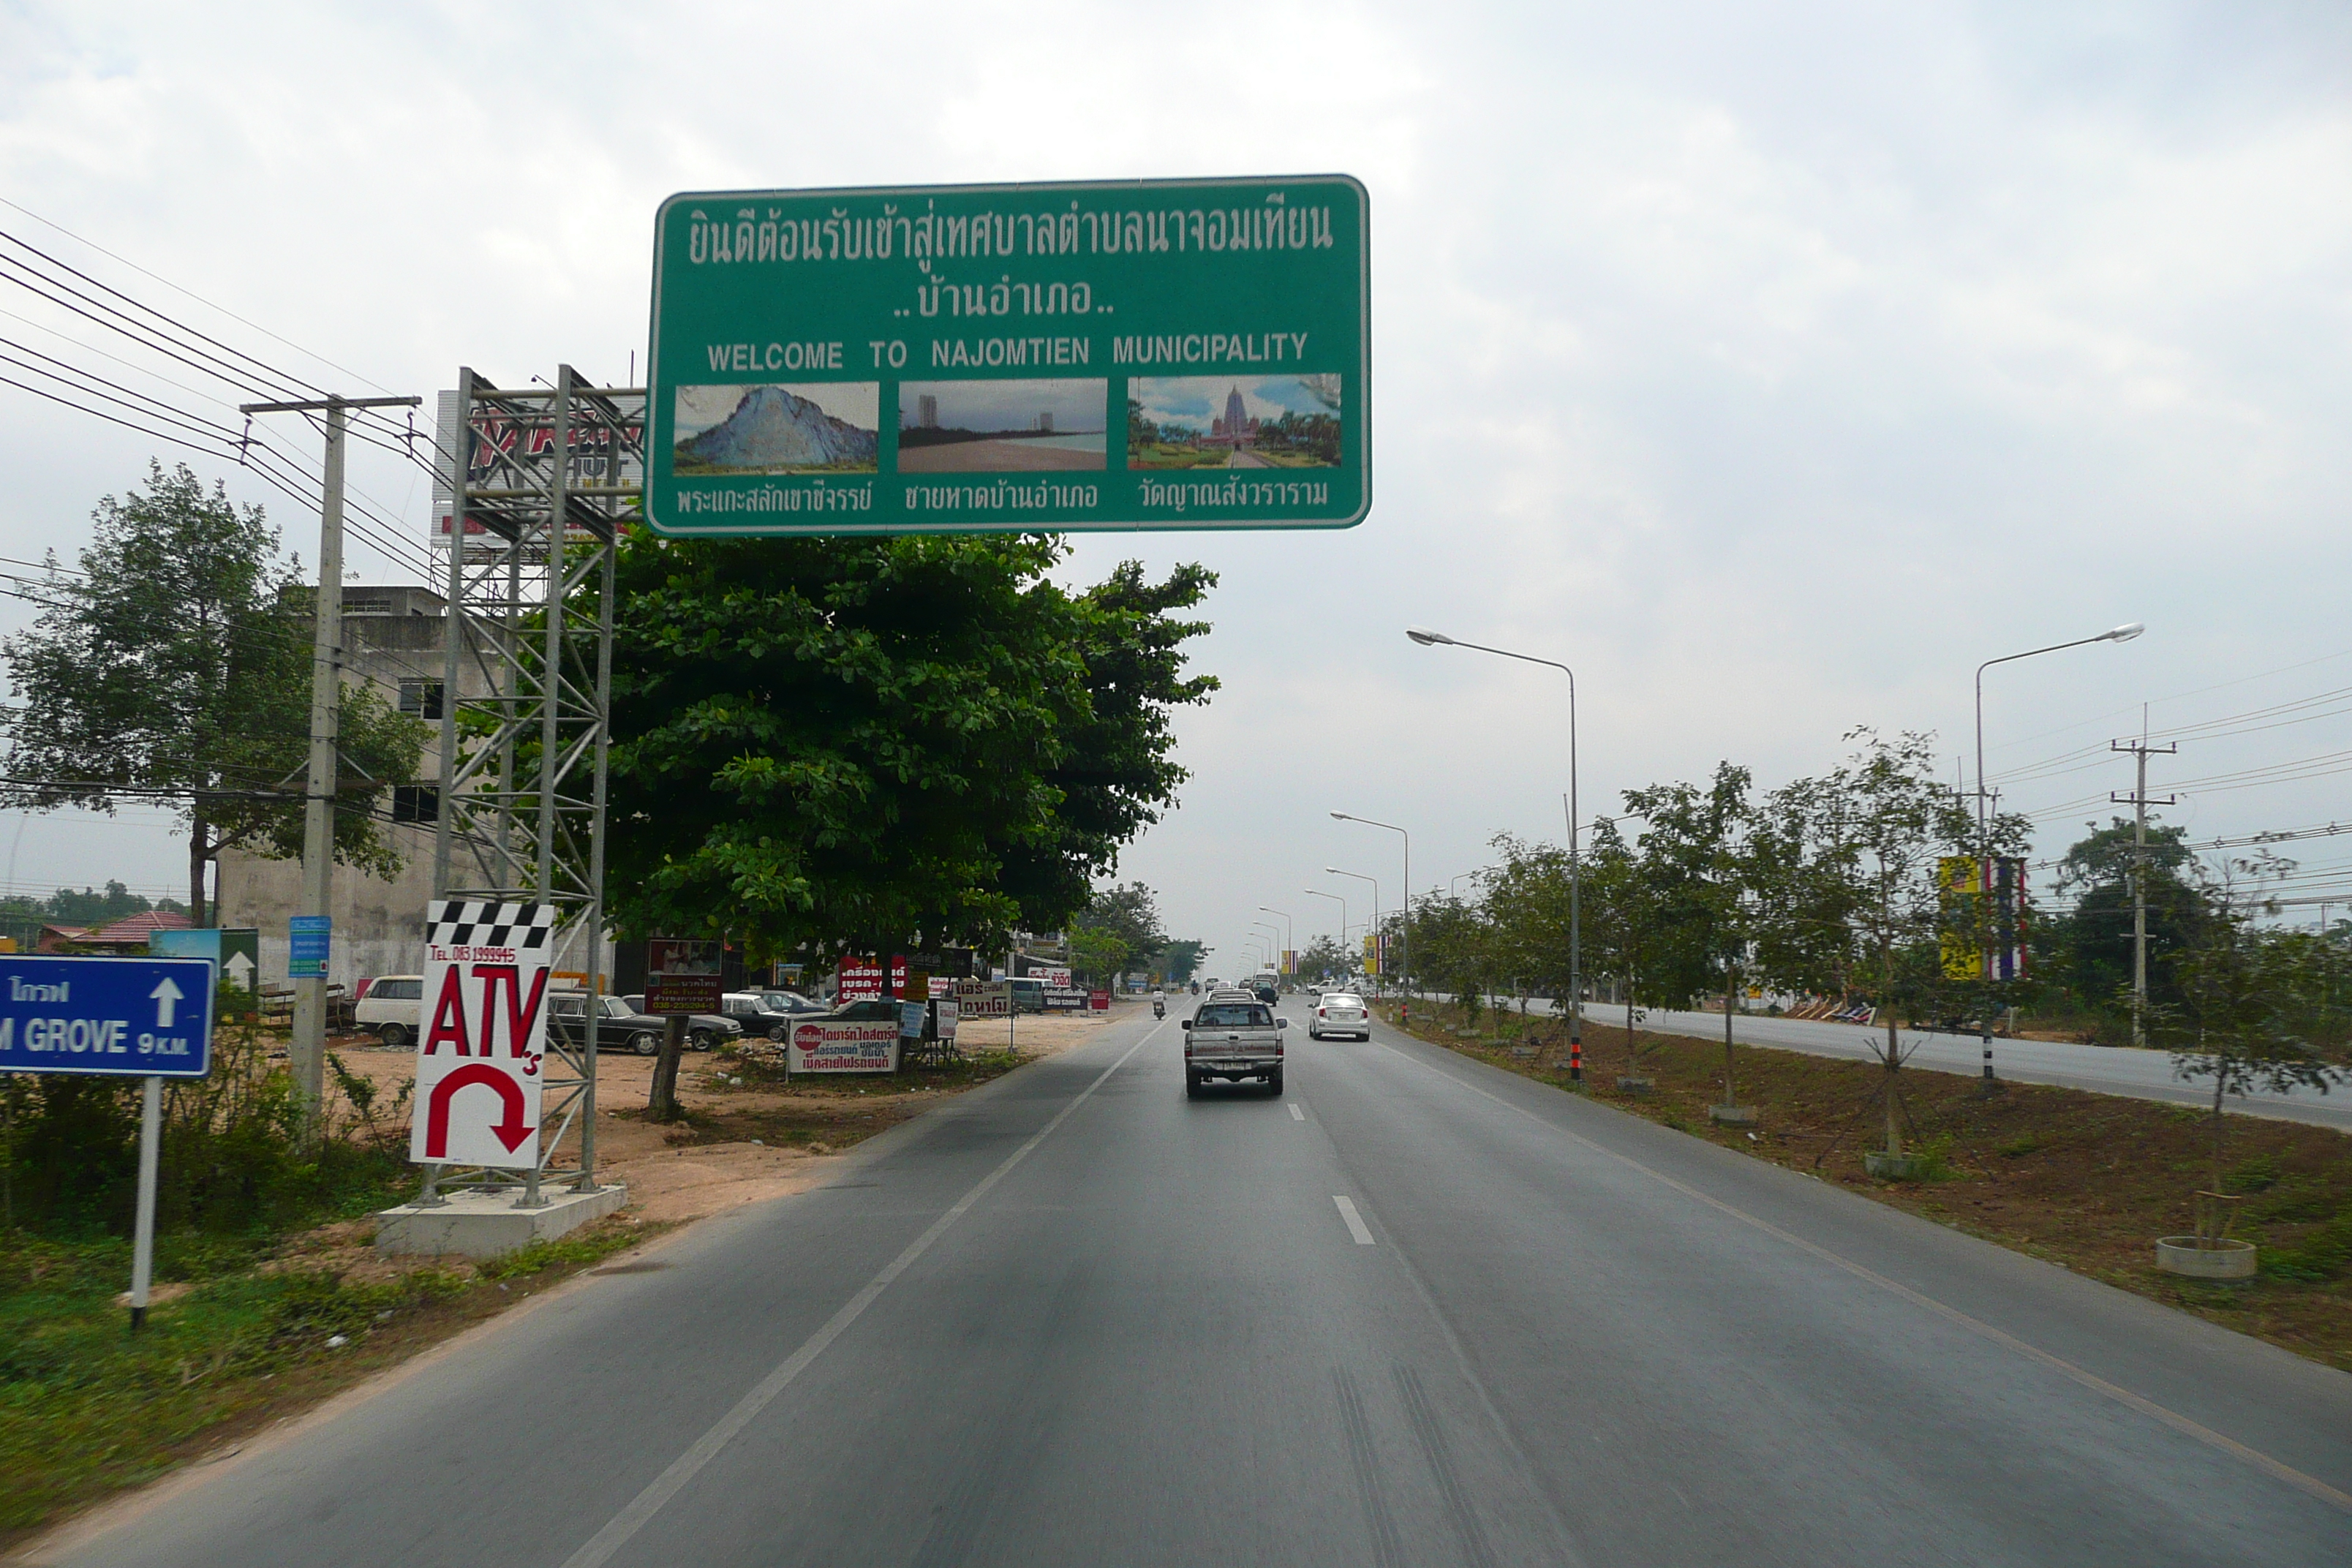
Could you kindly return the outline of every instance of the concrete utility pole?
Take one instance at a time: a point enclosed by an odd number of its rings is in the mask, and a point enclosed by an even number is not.
[[[2111,792],[2111,802],[2135,805],[2135,832],[2133,859],[2134,937],[2132,1027],[2134,1047],[2146,1047],[2145,1014],[2147,1005],[2147,907],[2145,869],[2147,858],[2147,806],[2177,803],[2174,795],[2152,800],[2147,794],[2147,767],[2149,754],[2177,754],[2177,744],[2151,746],[2143,737],[2139,742],[2112,741],[2111,752],[2129,752],[2137,757],[2137,785],[2129,795]]]
[[[305,801],[301,914],[322,918],[330,915],[334,836],[334,801],[338,784],[338,721],[342,658],[341,630],[345,453],[348,409],[419,405],[417,396],[351,399],[331,395],[321,400],[240,405],[240,413],[325,412],[327,424],[322,487],[319,588],[314,615],[314,662]],[[295,1006],[288,1061],[299,1098],[306,1137],[318,1131],[322,1097],[328,978],[324,973],[292,977]]]

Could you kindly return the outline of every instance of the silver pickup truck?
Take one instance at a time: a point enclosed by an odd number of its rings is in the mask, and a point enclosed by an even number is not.
[[[1275,1016],[1269,1006],[1259,1001],[1216,996],[1202,1003],[1192,1018],[1181,1021],[1184,1032],[1187,1097],[1197,1095],[1204,1083],[1212,1079],[1237,1080],[1251,1078],[1265,1079],[1272,1094],[1280,1095],[1284,1081],[1284,1051],[1282,1035],[1288,1022]]]

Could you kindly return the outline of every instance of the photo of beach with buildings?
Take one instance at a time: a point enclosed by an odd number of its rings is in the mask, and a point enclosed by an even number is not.
[[[1342,378],[1336,374],[1294,374],[1135,378],[1129,381],[1127,461],[1128,468],[1331,468],[1342,460]]]
[[[875,472],[878,469],[879,383],[718,384],[680,387],[676,394],[672,472],[680,475],[772,475]]]
[[[911,473],[1101,470],[1106,467],[1108,383],[1105,379],[1030,379],[901,383],[899,388],[898,470]]]

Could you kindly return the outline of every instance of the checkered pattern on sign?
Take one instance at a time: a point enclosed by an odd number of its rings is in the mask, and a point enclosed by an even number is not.
[[[549,950],[559,910],[551,904],[480,900],[444,900],[428,905],[427,942],[441,946],[484,946]]]

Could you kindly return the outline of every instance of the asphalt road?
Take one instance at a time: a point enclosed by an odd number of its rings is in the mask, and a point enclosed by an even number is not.
[[[2210,1106],[2211,1081],[2179,1079],[2167,1052],[1998,1037],[1993,1042],[1995,1073],[1999,1077],[2189,1105]],[[1885,1044],[1885,1027],[1742,1015],[1733,1022],[1738,1041],[1853,1059],[1873,1059],[1872,1047]],[[2263,1091],[2226,1100],[2231,1110],[2352,1131],[2352,1083],[2339,1083],[2325,1095],[2306,1088],[2282,1094]],[[1982,1061],[1980,1037],[1902,1030],[1906,1064],[1918,1069],[1980,1076]],[[1721,1040],[1725,1023],[1722,1014],[1645,1009],[1641,1028]],[[1587,1004],[1587,1019],[1622,1026],[1622,1007]]]
[[[862,1145],[825,1187],[704,1225],[651,1254],[652,1269],[586,1279],[287,1438],[258,1445],[52,1559],[115,1568],[299,1565],[1200,1564],[2331,1564],[2352,1561],[2352,1378],[1799,1176],[1386,1032],[1372,1044],[1295,1042],[1284,1099],[1244,1088],[1184,1098],[1178,1027],[1141,1016]]]

